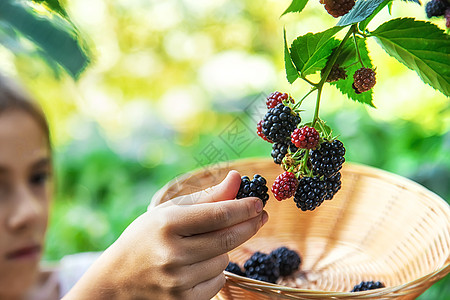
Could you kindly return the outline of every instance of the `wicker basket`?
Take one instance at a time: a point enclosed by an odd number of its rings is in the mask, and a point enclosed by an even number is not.
[[[414,299],[437,281],[450,272],[450,207],[444,200],[421,186],[403,177],[370,167],[347,163],[342,170],[342,188],[331,201],[326,201],[313,212],[303,212],[296,208],[295,203],[289,200],[278,202],[271,196],[265,208],[269,214],[269,222],[249,241],[229,253],[230,260],[242,264],[256,251],[268,252],[283,245],[298,251],[302,258],[301,271],[278,286],[242,277],[226,272],[227,283],[214,299]],[[224,163],[183,175],[169,183],[154,196],[151,205],[156,205],[177,196],[191,193],[218,183],[224,178],[229,170],[234,169],[245,175],[261,174],[267,179],[269,187],[282,170],[269,159],[249,159]],[[379,280],[385,283],[386,288],[363,292],[353,293],[347,292],[363,280]]]

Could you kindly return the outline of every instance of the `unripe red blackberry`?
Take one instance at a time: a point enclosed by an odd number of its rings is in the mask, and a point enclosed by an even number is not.
[[[265,136],[270,140],[274,142],[284,142],[289,139],[291,133],[297,126],[301,121],[301,119],[299,115],[291,110],[291,108],[284,105],[281,103],[275,107],[268,110],[264,117],[262,125],[262,131]]]
[[[363,67],[355,71],[355,72],[353,76],[354,79],[353,86],[354,89],[361,93],[364,92],[368,91],[376,84],[375,71],[369,68],[365,68]]]
[[[304,126],[300,128],[296,128],[292,133],[291,136],[291,140],[294,145],[299,148],[306,149],[315,149],[318,144],[320,139],[320,135],[315,128],[307,126]]]
[[[251,181],[248,176],[241,176],[241,182],[240,187],[236,197],[238,199],[248,197],[259,197],[262,201],[264,207],[269,197],[268,192],[268,187],[266,186],[266,182],[265,178],[256,173]]]
[[[324,0],[323,2],[325,8],[329,14],[336,18],[342,16],[346,14],[352,9],[355,4],[355,0]]]
[[[275,91],[268,96],[266,102],[267,108],[270,109],[275,107],[284,100],[288,100],[289,98],[289,102],[294,103],[294,99],[290,97],[287,93],[283,93],[276,91]]]
[[[309,210],[311,211],[322,204],[325,199],[327,184],[317,176],[315,177],[302,177],[299,181],[298,187],[294,196],[294,201],[298,207],[303,211]]]
[[[426,14],[428,18],[444,16],[446,9],[449,5],[448,4],[445,0],[431,0],[426,4],[425,9]]]
[[[295,194],[298,183],[298,181],[294,173],[290,172],[285,172],[281,174],[275,179],[275,180],[271,188],[271,190],[276,199],[280,201],[291,197]]]
[[[378,281],[374,282],[375,281],[363,281],[357,285],[355,285],[351,292],[355,292],[371,290],[380,288],[384,288],[385,286],[382,282]]]
[[[276,164],[281,164],[283,159],[286,155],[288,153],[288,149],[292,152],[290,153],[295,153],[298,149],[290,140],[285,142],[279,143],[274,143],[272,147],[271,155],[273,159]]]
[[[319,176],[331,177],[337,173],[341,169],[344,162],[345,148],[342,142],[336,139],[332,142],[326,141],[320,144],[319,148],[316,150],[311,150],[309,160],[312,167],[313,173]]]
[[[260,120],[257,124],[257,135],[261,137],[264,140],[270,143],[274,143],[268,139],[267,138],[262,131],[262,126],[263,120]]]
[[[348,77],[345,70],[337,64],[335,64],[331,69],[329,74],[326,80],[326,82],[333,82],[337,81],[341,79],[345,79]],[[323,70],[322,71],[323,73]],[[322,75],[323,77],[323,74]]]

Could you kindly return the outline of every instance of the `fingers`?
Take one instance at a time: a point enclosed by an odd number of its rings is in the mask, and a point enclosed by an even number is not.
[[[226,200],[230,200],[235,199],[240,186],[241,178],[238,172],[233,170],[228,173],[226,177],[221,183],[217,185],[195,193],[178,197],[164,203],[160,206],[167,206],[175,204],[178,205],[184,205],[204,203],[214,202]]]
[[[180,275],[190,279],[187,284],[190,288],[202,282],[206,281],[215,277],[220,274],[224,271],[228,264],[229,260],[228,254],[222,254],[222,255],[214,257],[213,258],[189,265],[183,267],[180,271]]]
[[[226,280],[224,275],[221,271],[221,273],[215,277],[211,279],[198,284],[191,289],[190,295],[190,299],[201,300],[208,300],[215,296],[222,288],[225,284]]]
[[[249,239],[268,221],[268,213],[264,211],[261,214],[251,219],[227,228],[216,231],[184,238],[179,241],[180,244],[188,255],[185,259],[192,263],[202,261],[229,252]]]
[[[263,211],[263,202],[258,198],[252,197],[229,201],[225,201],[213,203],[204,203],[196,205],[187,205],[172,207],[170,215],[173,232],[183,237],[219,230],[238,224],[258,216]]]

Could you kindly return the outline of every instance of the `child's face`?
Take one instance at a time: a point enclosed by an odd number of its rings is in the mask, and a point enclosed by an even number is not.
[[[31,286],[36,278],[39,262],[43,248],[44,238],[47,225],[49,204],[52,195],[50,150],[48,146],[47,137],[32,116],[25,112],[18,110],[9,110],[0,114],[0,298],[4,295],[13,296],[22,293]]]

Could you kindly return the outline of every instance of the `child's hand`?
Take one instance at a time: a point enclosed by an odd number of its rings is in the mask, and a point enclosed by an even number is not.
[[[74,290],[83,284],[88,284],[101,274],[105,278],[99,283],[95,283],[97,289],[103,286],[101,295],[106,297],[158,299],[210,299],[221,289],[225,282],[223,271],[229,262],[227,253],[252,237],[267,220],[268,216],[262,208],[262,201],[257,198],[246,198],[234,200],[240,185],[240,175],[232,170],[221,184],[201,192],[176,198],[153,208],[136,219],[124,232],[120,237],[99,259],[91,268]]]

